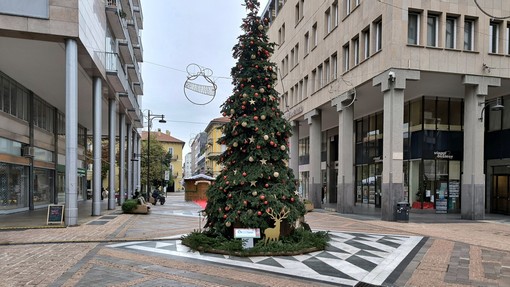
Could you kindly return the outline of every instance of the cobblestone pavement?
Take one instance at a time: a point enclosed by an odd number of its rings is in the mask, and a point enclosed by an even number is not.
[[[122,214],[120,209],[107,211],[101,216],[79,215],[79,226],[62,228],[23,228],[38,226],[45,227],[45,211],[18,214],[15,220],[8,220],[9,216],[0,216],[0,286],[334,286],[311,278],[301,278],[259,270],[249,269],[189,258],[125,249],[107,247],[113,244],[143,241],[161,241],[164,237],[179,236],[200,228],[202,221],[198,216],[199,206],[184,201],[182,193],[170,194],[164,206],[153,206],[150,215],[132,215]],[[411,214],[409,222],[393,222],[381,221],[378,216],[348,215],[317,209],[306,215],[306,221],[315,230],[411,236],[422,236],[424,243],[412,256],[408,256],[382,284],[386,286],[510,286],[510,217],[489,218],[482,221],[459,220],[460,215]],[[91,205],[89,201],[79,206],[85,209]]]

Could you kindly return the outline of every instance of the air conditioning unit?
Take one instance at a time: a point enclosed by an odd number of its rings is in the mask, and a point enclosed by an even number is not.
[[[34,155],[34,147],[29,146],[25,146],[24,148],[23,146],[22,152],[22,156],[27,157],[33,157]]]

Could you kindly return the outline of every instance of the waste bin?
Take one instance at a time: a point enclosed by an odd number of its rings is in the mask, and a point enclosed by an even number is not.
[[[408,222],[409,220],[409,216],[410,204],[407,202],[397,202],[396,213],[396,220],[399,221],[404,222]]]

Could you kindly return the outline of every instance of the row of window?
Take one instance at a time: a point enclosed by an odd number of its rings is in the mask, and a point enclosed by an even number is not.
[[[408,15],[408,44],[413,45],[423,45],[423,43],[430,47],[442,47],[450,49],[459,49],[459,47],[467,51],[475,51],[475,33],[477,21],[475,17],[453,15],[427,11],[427,12],[410,9]],[[422,27],[426,27],[425,33],[422,32]],[[493,49],[491,45],[491,51]]]
[[[29,109],[31,98],[33,96],[33,104],[32,117],[34,126],[44,130],[50,133],[53,133],[55,128],[55,119],[57,122],[57,130],[58,134],[63,135],[65,134],[65,115],[57,110],[51,105],[36,95],[31,93],[28,89],[5,74],[0,71],[0,110],[28,123],[30,119]],[[86,138],[86,129],[79,125],[79,140],[80,144],[84,143]]]

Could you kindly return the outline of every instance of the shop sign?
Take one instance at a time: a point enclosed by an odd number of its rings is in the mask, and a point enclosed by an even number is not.
[[[434,154],[437,160],[438,159],[453,159],[453,156],[450,151],[435,151]]]

